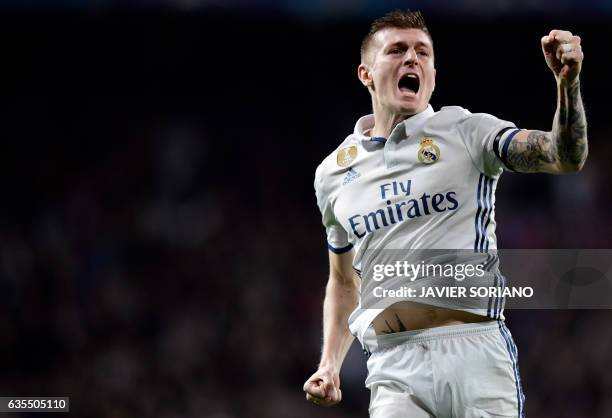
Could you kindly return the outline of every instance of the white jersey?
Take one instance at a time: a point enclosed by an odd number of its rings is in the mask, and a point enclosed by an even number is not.
[[[487,114],[473,114],[460,107],[444,107],[436,113],[430,105],[426,110],[407,119],[396,126],[387,139],[367,136],[374,123],[373,114],[358,119],[354,132],[316,168],[315,187],[318,204],[326,230],[328,247],[333,252],[340,253],[355,249],[354,268],[361,272],[364,252],[369,249],[470,249],[479,252],[496,249],[494,205],[497,181],[504,168],[505,154],[511,139],[518,131],[514,124]],[[359,308],[350,316],[351,331],[360,338],[369,324],[381,310]],[[502,316],[500,307],[495,313],[496,319]],[[484,315],[493,316],[487,312],[476,312]]]

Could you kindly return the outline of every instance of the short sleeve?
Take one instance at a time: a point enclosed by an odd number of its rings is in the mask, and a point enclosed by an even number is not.
[[[504,149],[504,145],[509,143],[512,137],[518,130],[514,123],[499,119],[491,115],[482,113],[474,114],[467,112],[469,114],[458,123],[458,130],[473,161],[480,171],[486,175],[492,177],[498,176],[504,169],[508,169],[504,163],[501,154]]]
[[[331,202],[330,195],[330,191],[323,173],[323,170],[320,165],[316,172],[314,186],[318,206],[322,216],[322,222],[326,230],[327,238],[327,245],[329,250],[337,254],[341,254],[349,251],[354,246],[348,242],[348,234],[342,226],[336,219]]]

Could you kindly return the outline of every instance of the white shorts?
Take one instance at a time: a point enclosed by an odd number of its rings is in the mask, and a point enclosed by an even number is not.
[[[518,365],[518,354],[510,333],[502,321],[492,321],[479,323],[456,325],[376,336],[371,326],[365,334],[363,344],[369,354],[366,385],[371,391],[370,418],[447,418],[524,417],[524,397],[521,386]]]

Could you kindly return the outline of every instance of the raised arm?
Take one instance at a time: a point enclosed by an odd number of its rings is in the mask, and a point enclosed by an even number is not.
[[[542,47],[547,64],[554,74],[557,82],[557,109],[555,114],[551,131],[526,130],[518,132],[511,140],[507,147],[506,164],[512,169],[519,172],[541,172],[554,174],[573,173],[581,170],[586,160],[588,152],[586,118],[580,91],[580,84],[579,77],[584,55],[582,51],[580,38],[567,31],[554,30],[541,39]]]
[[[353,269],[352,265],[354,250],[340,254],[329,251],[330,274],[326,289],[323,310],[323,343],[321,359],[318,369],[305,383],[303,389],[308,400],[320,405],[328,406],[340,402],[341,396],[339,375],[342,364],[354,338],[348,327],[348,319],[351,312],[356,308],[359,298],[359,279]]]

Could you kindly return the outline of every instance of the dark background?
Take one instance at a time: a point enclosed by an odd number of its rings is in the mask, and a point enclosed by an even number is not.
[[[321,307],[327,272],[327,250],[312,187],[315,166],[351,132],[358,117],[370,111],[369,95],[356,79],[359,43],[371,19],[388,9],[381,6],[352,11],[295,3],[294,8],[236,2],[236,10],[211,1],[211,6],[173,8],[164,2],[150,4],[107,2],[104,7],[66,1],[42,6],[36,1],[0,8],[1,81],[0,88],[0,356],[0,395],[5,396],[70,396],[72,417],[367,417],[368,392],[363,388],[365,357],[354,346],[342,372],[343,404],[326,410],[303,401],[302,383],[316,369],[321,341]],[[555,82],[542,57],[539,38],[555,27],[570,30],[581,35],[586,58],[581,82],[589,121],[590,156],[584,171],[574,176],[503,174],[496,197],[499,248],[611,248],[610,139],[610,18],[595,1],[589,14],[570,1],[548,13],[546,7],[531,9],[529,16],[512,9],[479,10],[476,2],[463,2],[466,8],[430,9],[426,15],[435,43],[437,82],[433,106],[458,105],[509,120],[524,128],[550,129],[555,107]],[[529,417],[609,417],[612,403],[610,311],[539,311],[505,312],[518,345]]]

